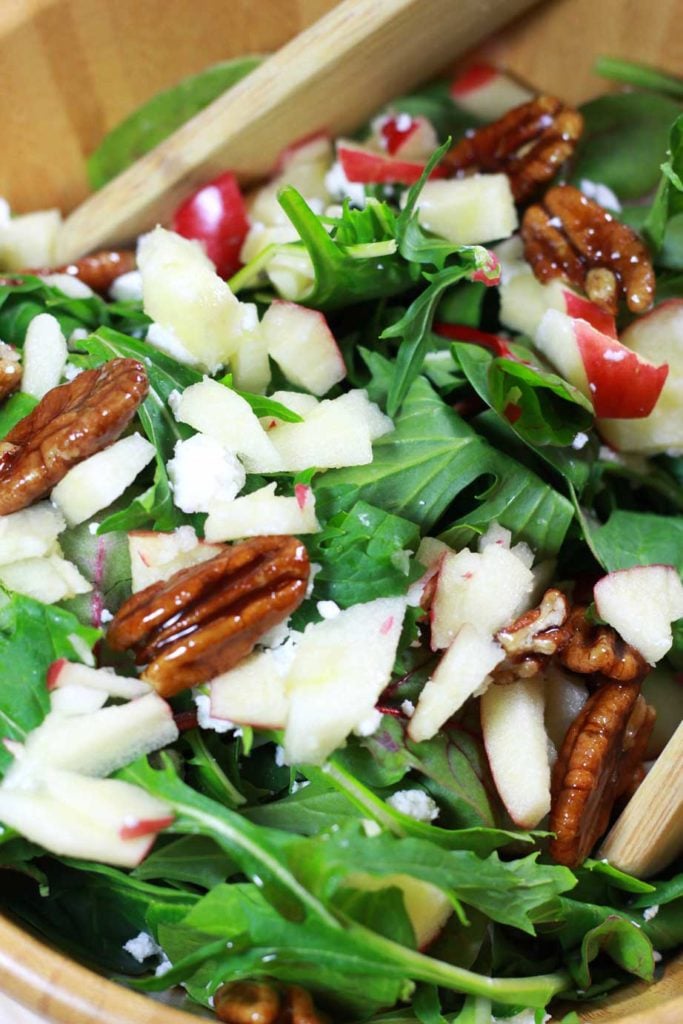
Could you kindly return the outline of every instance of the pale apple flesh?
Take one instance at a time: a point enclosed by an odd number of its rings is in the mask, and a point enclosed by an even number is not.
[[[636,648],[651,665],[657,664],[671,648],[673,641],[671,624],[683,616],[683,586],[676,567],[664,565],[634,566],[613,572],[602,578],[594,585],[593,595],[598,615],[616,630],[627,643]]]

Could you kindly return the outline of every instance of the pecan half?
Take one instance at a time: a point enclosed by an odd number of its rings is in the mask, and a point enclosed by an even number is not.
[[[641,681],[649,670],[648,664],[638,651],[626,643],[612,627],[601,625],[592,625],[586,617],[586,607],[577,604],[572,610],[567,621],[570,636],[567,643],[558,653],[559,659],[565,667],[579,674],[599,673],[613,680],[624,682]]]
[[[281,995],[274,985],[264,981],[238,980],[224,984],[215,993],[213,1006],[218,1019],[229,1024],[275,1024],[281,1012]]]
[[[133,649],[137,664],[146,665],[143,676],[162,696],[170,696],[228,670],[249,654],[260,636],[289,616],[304,599],[310,568],[305,546],[296,538],[288,536],[263,536],[246,540],[228,547],[212,559],[175,573],[169,580],[153,584],[135,594],[122,605],[110,625],[106,640],[114,650]]]
[[[545,195],[542,203],[531,206],[525,211],[521,228],[525,256],[538,280],[544,283],[554,278],[561,277],[585,291],[589,298],[604,310],[616,315],[619,299],[623,297],[632,313],[642,313],[653,304],[655,284],[654,270],[646,247],[631,228],[621,223],[596,202],[572,186],[562,185],[550,189]]]
[[[0,401],[2,401],[17,389],[21,381],[22,375],[22,368],[17,351],[9,345],[0,341]]]
[[[644,752],[654,719],[651,713],[643,710],[644,701],[639,696],[640,685],[606,681],[589,699],[568,731],[553,772],[550,826],[555,835],[549,846],[550,853],[557,862],[573,868],[581,863],[607,829],[615,800],[625,792],[634,779],[634,760]]]
[[[146,395],[149,387],[146,371],[140,362],[130,359],[114,359],[98,368],[81,373],[73,381],[51,389],[28,416],[19,421],[5,437],[0,454],[0,516],[20,510],[46,495],[66,474],[70,468],[115,441],[128,424]]]
[[[542,95],[509,111],[498,120],[468,134],[452,147],[444,159],[445,165],[456,173],[471,170],[506,173],[510,179],[512,194],[517,202],[525,202],[544,184],[553,178],[564,161],[570,157],[583,130],[583,119],[580,113],[552,96]]]
[[[566,596],[557,588],[550,588],[545,592],[539,606],[525,612],[512,624],[498,631],[496,637],[508,656],[515,656],[531,653],[550,656],[566,643],[570,635],[569,631],[563,628],[569,614],[569,606]]]
[[[126,250],[111,250],[98,252],[82,258],[72,263],[55,267],[29,270],[23,272],[41,275],[55,273],[66,274],[77,278],[98,293],[106,294],[113,282],[120,276],[136,269],[136,258],[134,252]]]

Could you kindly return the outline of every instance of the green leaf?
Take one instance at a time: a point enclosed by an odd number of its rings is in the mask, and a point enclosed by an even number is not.
[[[456,504],[450,512],[452,526],[443,534],[446,542],[463,546],[495,520],[510,529],[520,539],[524,539],[542,555],[557,553],[574,513],[570,502],[543,482],[532,472],[494,449],[437,396],[426,380],[418,379],[411,387],[393,432],[379,439],[373,446],[374,456],[372,465],[329,471],[316,483],[316,492],[334,488],[344,489],[347,508],[360,499],[416,522],[425,534],[439,521],[454,500],[476,482],[481,489],[475,499],[469,497],[461,508]]]
[[[597,59],[595,65],[595,72],[603,77],[629,85],[655,92],[663,93],[683,100],[683,79],[677,76],[663,72],[648,65],[632,61],[603,56]]]
[[[443,141],[450,136],[457,140],[470,128],[478,126],[480,122],[471,114],[457,106],[450,94],[450,82],[446,80],[437,80],[409,95],[392,100],[389,108],[390,112],[405,112],[414,117],[422,116],[427,118],[435,128],[439,139]]]
[[[208,837],[188,835],[162,843],[158,842],[152,852],[132,872],[134,877],[144,881],[151,880],[188,883],[208,890],[225,881],[235,870],[235,864],[216,843]]]
[[[667,147],[670,126],[680,112],[680,104],[664,97],[634,93],[607,94],[585,104],[580,108],[585,120],[585,129],[577,149],[570,179],[578,185],[583,178],[608,185],[621,200],[637,199],[646,195],[656,187],[660,177],[660,164]]]
[[[585,990],[589,989],[591,982],[590,964],[601,953],[608,955],[617,965],[631,974],[648,981],[652,981],[654,974],[654,963],[652,943],[640,928],[633,923],[617,916],[608,916],[603,922],[590,930],[583,938],[581,945],[580,958],[575,964],[572,972],[577,985]]]
[[[643,233],[655,251],[661,248],[664,243],[666,232],[671,220],[683,212],[683,115],[679,115],[670,130],[667,158],[661,166],[662,174],[655,197],[642,227]],[[673,243],[670,237],[669,244]]]
[[[29,732],[41,723],[49,709],[46,673],[51,663],[59,658],[80,661],[83,644],[89,651],[100,636],[100,631],[82,625],[72,613],[51,605],[45,605],[26,596],[14,593],[8,596],[3,594],[0,609],[0,676],[3,682],[0,692],[0,733],[2,737],[24,742]],[[10,753],[0,743],[0,775],[4,772],[13,759]]]
[[[28,415],[36,406],[39,402],[33,396],[23,392],[15,392],[5,401],[0,409],[0,439],[4,438],[17,423]]]
[[[166,138],[259,65],[263,58],[252,56],[225,61],[205,69],[153,97],[107,134],[86,162],[91,188],[99,189]]]
[[[302,835],[315,835],[351,820],[358,820],[362,813],[342,793],[330,788],[329,782],[323,778],[300,783],[297,790],[278,800],[244,809],[243,813],[251,821],[272,828],[276,828]]]
[[[99,622],[103,609],[115,615],[121,605],[131,595],[131,570],[128,540],[124,533],[109,533],[105,537],[91,531],[92,521],[67,530],[60,535],[60,544],[65,558],[74,563],[79,570],[93,584],[93,591],[70,600],[66,605],[72,611],[87,625]]]
[[[592,530],[592,539],[604,567],[610,572],[638,565],[660,564],[674,565],[683,576],[683,521],[680,517],[666,516],[616,509],[610,516],[606,524]]]

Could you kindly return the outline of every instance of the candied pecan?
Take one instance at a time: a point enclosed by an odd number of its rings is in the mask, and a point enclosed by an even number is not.
[[[525,612],[512,624],[498,631],[496,638],[509,656],[516,656],[530,653],[550,656],[555,653],[569,639],[569,631],[563,628],[569,614],[569,606],[566,596],[556,588],[550,588],[545,592],[539,606]]]
[[[149,386],[146,372],[142,364],[132,359],[114,359],[95,369],[82,372],[73,381],[51,389],[28,416],[19,421],[5,437],[0,454],[0,516],[17,511],[46,495],[66,474],[72,467],[110,444],[119,437],[146,396]]]
[[[503,172],[508,175],[513,196],[517,202],[525,202],[544,184],[554,177],[562,163],[570,157],[583,130],[583,119],[580,113],[552,96],[542,95],[509,111],[498,120],[471,132],[453,146],[444,159],[444,164],[456,173],[474,169],[486,172]]]
[[[281,997],[275,986],[263,981],[238,980],[224,984],[216,992],[214,998],[214,1009],[219,1020],[232,1024],[274,1024],[281,1012]]]
[[[622,797],[630,798],[641,783],[645,775],[644,763],[648,745],[656,717],[656,710],[646,702],[641,693],[637,701],[627,724],[623,745],[624,756],[619,771],[619,776],[616,797]]]
[[[309,562],[305,546],[295,537],[262,535],[227,547],[212,559],[175,573],[169,580],[153,584],[134,594],[120,608],[110,625],[107,637],[109,645],[115,650],[133,649],[138,664],[146,666],[142,676],[163,696],[170,696],[228,670],[249,654],[260,637],[291,614],[304,598],[309,574]]]
[[[577,605],[572,610],[566,624],[569,630],[569,638],[565,646],[558,652],[561,663],[567,668],[579,674],[600,673],[608,678],[622,682],[641,681],[649,670],[648,664],[638,651],[626,643],[612,627],[603,625],[592,625],[587,619],[585,606]]]
[[[54,273],[66,274],[77,278],[98,293],[106,294],[113,282],[120,276],[136,269],[136,258],[134,252],[126,250],[109,250],[95,253],[68,264],[50,268],[36,269],[24,271],[26,273],[42,275]]]
[[[19,361],[19,356],[15,349],[4,343],[0,342],[0,401],[2,401],[18,388],[22,377],[22,367]]]
[[[615,219],[612,214],[573,186],[561,185],[550,189],[544,196],[542,204],[530,206],[524,214],[521,229],[525,255],[538,280],[545,283],[554,278],[560,277],[582,289],[595,304],[612,314],[616,314],[620,297],[624,298],[631,313],[642,313],[653,304],[655,280],[652,264],[646,247],[631,228]]]
[[[611,813],[616,798],[625,792],[634,775],[634,760],[644,752],[653,719],[649,713],[643,714],[639,698],[639,684],[605,681],[589,699],[568,731],[553,771],[550,828],[556,834],[549,847],[554,860],[572,868],[582,862],[608,827]]]
[[[326,1024],[328,1018],[317,1010],[310,994],[307,990],[297,985],[288,985],[285,991],[285,1005],[281,1024]]]

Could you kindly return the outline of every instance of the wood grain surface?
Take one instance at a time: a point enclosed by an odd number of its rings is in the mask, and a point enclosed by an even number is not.
[[[0,0],[0,119],[3,147],[0,163],[0,195],[8,195],[17,212],[56,204],[69,210],[85,196],[84,159],[106,131],[156,91],[213,62],[244,52],[264,52],[276,48],[332,6],[333,0],[17,0]],[[592,74],[592,60],[598,53],[649,61],[680,74],[683,67],[683,35],[680,31],[681,0],[550,0],[485,45],[484,52],[539,87],[577,102],[604,90],[606,84]],[[120,988],[49,949],[6,918],[0,917],[0,989],[37,1012],[40,1020],[58,1024],[189,1024],[197,1018]],[[683,1020],[683,960],[668,966],[663,978],[655,986],[632,985],[591,1010],[585,1019],[593,1024],[681,1024]],[[34,1024],[3,998],[0,1002],[0,1024]]]

